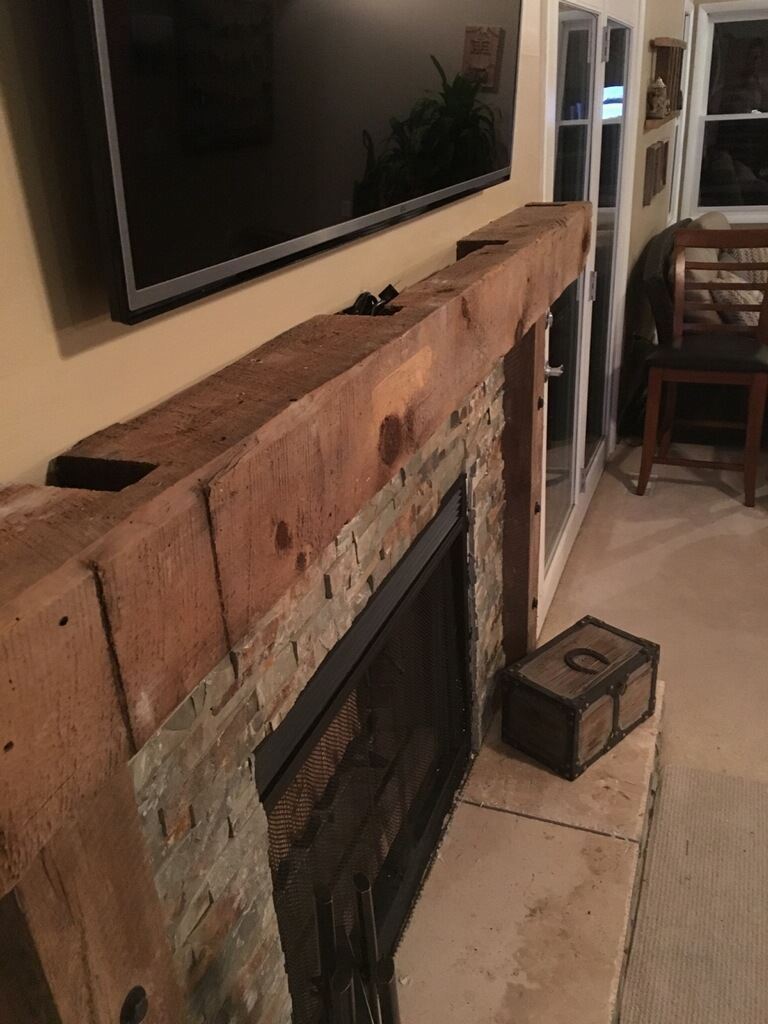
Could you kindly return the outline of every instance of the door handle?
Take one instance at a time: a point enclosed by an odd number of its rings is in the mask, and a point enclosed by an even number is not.
[[[558,378],[563,376],[565,371],[564,369],[564,365],[553,367],[547,362],[544,368],[545,382],[552,378]]]
[[[545,318],[545,326],[548,331],[553,326],[554,320],[554,316],[551,310],[552,309],[548,309]]]

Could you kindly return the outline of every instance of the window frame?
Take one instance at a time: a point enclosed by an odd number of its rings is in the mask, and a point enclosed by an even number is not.
[[[741,0],[738,4],[719,2],[699,4],[696,14],[695,44],[689,109],[683,195],[683,208],[685,216],[696,218],[713,210],[725,212],[733,224],[765,223],[768,219],[768,204],[748,206],[699,206],[699,194],[701,163],[706,125],[711,121],[765,120],[768,128],[768,112],[760,114],[737,114],[713,115],[707,113],[714,29],[717,24],[741,21],[768,21],[768,0]]]

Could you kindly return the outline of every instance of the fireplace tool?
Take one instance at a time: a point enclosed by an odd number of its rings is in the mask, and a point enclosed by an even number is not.
[[[401,1024],[394,961],[390,958],[380,958],[379,953],[372,888],[369,880],[364,874],[355,874],[353,878],[356,900],[356,934],[359,950],[356,954],[347,931],[337,924],[333,897],[327,886],[318,886],[315,891],[316,918],[320,964],[320,974],[315,983],[321,995],[324,1009],[323,1024]]]

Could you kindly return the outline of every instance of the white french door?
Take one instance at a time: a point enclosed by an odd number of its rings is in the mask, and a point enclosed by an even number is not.
[[[634,140],[626,129],[636,105],[628,105],[633,35],[630,25],[613,17],[606,3],[597,8],[560,2],[549,30],[552,70],[548,88],[551,194],[554,201],[590,200],[593,210],[592,243],[585,272],[552,307],[547,354],[546,429],[539,608],[542,623],[604,466],[608,449],[615,441],[615,402],[626,277]],[[625,14],[635,9],[630,0],[615,0]]]

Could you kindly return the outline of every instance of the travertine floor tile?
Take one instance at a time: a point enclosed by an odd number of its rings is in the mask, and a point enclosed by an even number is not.
[[[489,806],[639,841],[642,837],[663,701],[663,685],[658,686],[656,714],[627,737],[610,752],[591,766],[580,778],[572,782],[563,779],[503,743],[500,736],[500,719],[496,720],[472,770],[462,795],[464,801]]]
[[[420,1024],[607,1024],[611,1018],[622,959],[638,847],[635,843],[523,818],[509,813],[462,804],[457,810],[397,956],[402,1018]]]

